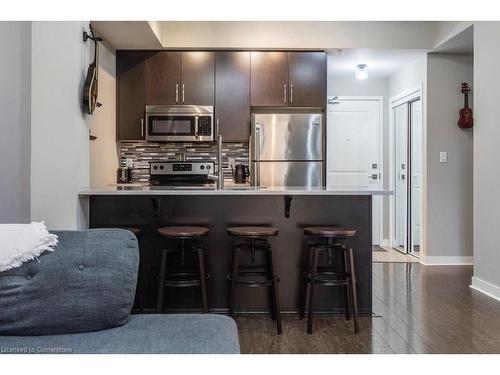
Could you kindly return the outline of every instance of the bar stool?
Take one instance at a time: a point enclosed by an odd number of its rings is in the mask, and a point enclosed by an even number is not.
[[[137,282],[136,291],[134,302],[134,306],[138,305],[138,311],[144,314],[143,293],[143,288],[142,281],[143,273],[141,257],[139,255],[139,266]],[[115,227],[118,229],[128,230],[134,234],[139,242],[141,231],[138,227],[128,227],[124,226],[122,227]],[[133,309],[135,313],[137,309]]]
[[[329,227],[306,227],[303,232],[307,235],[315,238],[315,242],[308,242],[306,246],[306,260],[303,273],[303,300],[301,306],[300,318],[304,319],[307,302],[309,305],[307,331],[310,335],[313,331],[314,286],[319,285],[336,287],[340,286],[344,287],[344,302],[346,319],[350,320],[350,304],[352,304],[354,319],[354,330],[357,335],[359,330],[358,321],[358,313],[355,270],[353,252],[352,248],[347,248],[346,243],[346,239],[356,235],[356,230],[351,228]],[[320,252],[326,252],[326,265],[317,264]],[[340,264],[334,265],[334,254],[339,254],[341,259]]]
[[[238,287],[267,287],[271,288],[270,294],[271,300],[271,312],[273,320],[276,320],[278,334],[282,334],[281,316],[280,309],[278,283],[279,279],[276,268],[275,256],[273,250],[268,242],[268,238],[278,235],[278,229],[271,227],[245,227],[233,227],[226,229],[229,234],[238,238],[233,244],[232,272],[227,275],[227,279],[231,281],[230,298],[230,316],[234,317],[237,293]],[[248,251],[250,254],[250,266],[243,266],[239,263],[241,251]],[[267,264],[261,265],[256,265],[256,252],[262,252],[266,254],[268,258]]]
[[[159,313],[163,313],[164,295],[164,287],[187,287],[200,286],[200,290],[203,314],[208,312],[207,290],[206,281],[210,276],[205,272],[204,251],[201,242],[201,238],[207,235],[209,231],[208,228],[196,226],[173,226],[160,228],[156,231],[164,238],[176,240],[178,247],[166,248],[162,250],[157,303],[157,309]],[[194,270],[185,266],[185,254],[186,250],[193,251],[197,254],[197,269]],[[167,269],[167,254],[176,253],[180,254],[180,267]],[[190,246],[186,247],[187,240],[191,242]]]

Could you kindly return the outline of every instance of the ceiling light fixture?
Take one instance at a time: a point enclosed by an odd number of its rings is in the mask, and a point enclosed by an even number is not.
[[[364,80],[368,78],[368,69],[366,64],[360,64],[356,66],[355,78],[358,80]]]

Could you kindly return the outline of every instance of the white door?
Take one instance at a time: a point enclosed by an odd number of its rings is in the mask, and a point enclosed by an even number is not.
[[[327,118],[327,187],[358,189],[378,189],[382,187],[382,167],[381,163],[382,147],[382,98],[366,98],[339,97],[329,100]],[[380,196],[374,196],[372,214],[372,241],[375,246],[380,244],[381,222],[380,218],[382,207]]]
[[[408,152],[408,108],[407,103],[405,103],[393,108],[394,134],[394,169],[395,193],[394,198],[395,202],[394,207],[395,226],[394,239],[394,246],[404,252],[407,252],[407,224],[408,201],[408,164],[407,160]]]

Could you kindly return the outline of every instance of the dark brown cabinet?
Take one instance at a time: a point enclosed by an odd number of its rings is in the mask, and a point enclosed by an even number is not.
[[[326,54],[323,52],[288,52],[288,59],[289,85],[289,105],[300,107],[324,107],[326,104],[326,91],[327,73]]]
[[[250,131],[250,52],[238,52],[222,51],[216,53],[215,86],[215,116],[224,142],[248,142]]]
[[[181,52],[181,94],[182,104],[201,105],[214,106],[214,100],[214,52],[195,51]]]
[[[147,97],[146,101],[148,105],[165,105],[182,104],[205,105],[213,105],[214,101],[214,53],[193,51],[184,52],[160,51],[151,55],[146,62],[146,83]]]
[[[178,103],[180,98],[181,63],[181,52],[161,51],[153,54],[147,58],[146,65],[146,92],[147,90],[146,101],[147,105],[172,105]]]
[[[117,140],[138,140],[144,138],[144,114],[146,105],[166,105],[185,104],[215,106],[215,117],[224,140],[230,142],[247,142],[250,131],[250,107],[324,107],[326,102],[326,52],[243,51],[117,51]]]
[[[251,52],[251,106],[283,106],[306,107],[324,107],[326,100],[326,82],[327,78],[326,63],[326,54],[322,52],[261,52]]]
[[[117,51],[117,140],[138,140],[143,138],[143,126],[146,97],[145,70],[145,63],[146,53],[138,51]]]
[[[288,83],[288,65],[287,52],[251,52],[251,106],[284,106],[288,105],[287,97]]]

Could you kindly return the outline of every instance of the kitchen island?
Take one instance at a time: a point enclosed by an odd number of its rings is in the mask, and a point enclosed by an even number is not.
[[[146,311],[155,309],[161,250],[166,241],[157,235],[157,228],[174,225],[198,225],[210,228],[210,232],[205,240],[205,256],[207,271],[210,275],[208,286],[209,307],[212,312],[228,312],[229,284],[225,276],[230,272],[233,238],[226,233],[227,227],[244,225],[267,225],[279,228],[279,235],[271,240],[271,244],[276,251],[278,272],[280,276],[280,292],[282,313],[296,313],[300,305],[301,268],[303,263],[306,238],[302,228],[309,226],[335,225],[353,227],[358,234],[348,242],[354,250],[358,287],[358,298],[360,315],[370,315],[372,311],[372,245],[372,196],[392,194],[386,190],[360,190],[294,187],[229,187],[224,190],[175,188],[140,186],[111,186],[100,189],[83,190],[78,194],[83,204],[88,204],[88,223],[90,228],[115,227],[137,227],[141,229],[140,242],[143,299]],[[199,308],[198,288],[168,289],[165,302],[166,311],[192,311]],[[239,306],[242,312],[261,312],[269,310],[269,299],[266,290],[249,288],[242,291]],[[324,312],[343,315],[343,300],[340,288],[319,288],[316,310]]]

